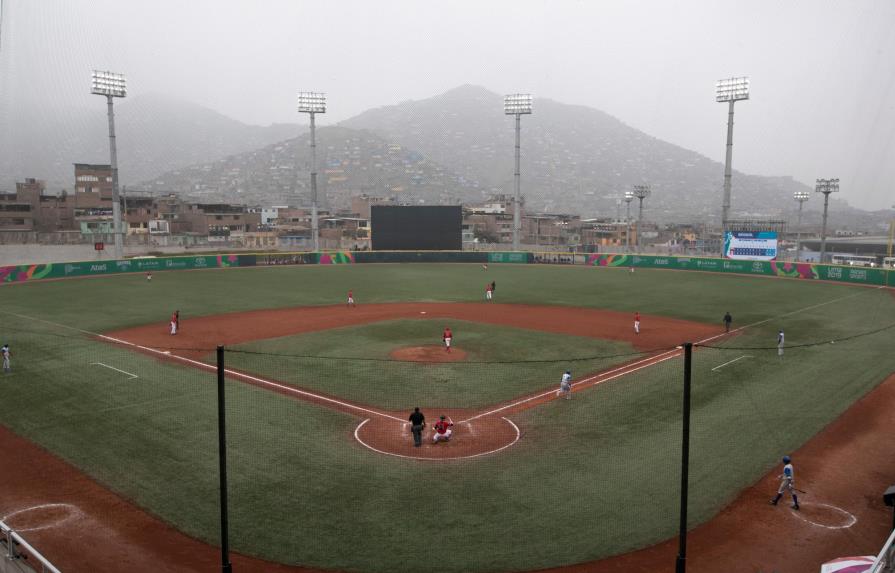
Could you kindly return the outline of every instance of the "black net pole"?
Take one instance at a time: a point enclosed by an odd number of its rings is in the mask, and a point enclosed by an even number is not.
[[[692,358],[692,343],[687,342],[683,344],[684,352],[684,382],[682,416],[682,447],[681,470],[680,505],[679,543],[679,550],[676,561],[675,573],[685,573],[686,569],[687,514],[688,496],[689,435],[690,429],[690,405]]]
[[[227,484],[226,441],[225,396],[224,346],[217,345],[217,374],[218,396],[218,422],[219,456],[220,498],[221,542],[221,561],[223,573],[232,573],[232,566],[229,559]]]

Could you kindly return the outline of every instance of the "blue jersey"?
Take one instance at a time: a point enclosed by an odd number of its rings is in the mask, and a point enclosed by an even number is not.
[[[784,465],[783,472],[783,478],[791,481],[794,480],[794,472],[793,465],[790,463]]]

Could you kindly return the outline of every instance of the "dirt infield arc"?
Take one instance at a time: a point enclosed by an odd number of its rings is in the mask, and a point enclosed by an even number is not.
[[[139,345],[142,351],[188,363],[201,368],[209,368],[200,361],[214,344],[232,345],[251,341],[395,319],[460,320],[509,326],[554,333],[626,341],[642,352],[672,348],[686,339],[697,340],[719,334],[720,327],[662,317],[642,316],[640,335],[633,332],[633,315],[607,310],[520,305],[452,303],[400,303],[346,307],[342,305],[254,311],[188,319],[182,318],[182,330],[175,336],[170,335],[166,325],[154,324],[106,334],[104,338]],[[408,412],[386,412],[371,406],[306,390],[279,381],[262,378],[247,372],[227,370],[228,377],[363,418],[353,435],[358,442],[374,452],[408,458],[437,460],[473,458],[502,451],[519,441],[521,431],[505,416],[547,402],[555,396],[550,390],[517,398],[481,411],[455,409],[447,411],[435,404],[423,405],[447,415],[455,422],[455,440],[435,445],[428,438],[422,448],[413,448],[405,421]],[[628,368],[635,369],[667,356],[629,361],[627,365],[609,371],[604,378],[595,374],[575,382],[575,391],[619,375]],[[426,360],[438,346],[425,346],[421,348],[396,350],[397,357],[413,361]],[[462,332],[455,332],[456,358],[462,358]],[[433,332],[433,340],[439,340],[440,327]],[[439,363],[447,353],[437,355]]]

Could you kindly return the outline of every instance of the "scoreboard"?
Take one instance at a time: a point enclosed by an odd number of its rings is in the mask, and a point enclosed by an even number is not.
[[[777,232],[756,232],[734,231],[725,233],[724,258],[744,260],[759,260],[770,261],[776,259],[778,250]]]
[[[462,250],[462,210],[460,206],[413,206],[371,205],[371,241],[373,250]]]

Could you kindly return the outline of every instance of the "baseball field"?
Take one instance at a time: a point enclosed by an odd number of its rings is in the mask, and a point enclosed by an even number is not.
[[[395,572],[438,569],[447,572],[520,571],[585,563],[649,546],[677,534],[683,367],[678,344],[694,341],[690,485],[690,526],[706,522],[776,466],[782,454],[794,452],[894,372],[895,299],[891,290],[809,281],[698,273],[541,265],[360,264],[257,268],[157,273],[150,282],[141,274],[15,285],[2,289],[0,336],[12,349],[12,372],[3,376],[0,423],[11,432],[67,462],[115,494],[184,533],[212,545],[219,545],[217,425],[214,356],[218,343],[226,347],[230,547],[238,553],[277,563],[332,570]],[[415,449],[405,420],[417,405],[432,425],[441,414],[454,423],[452,441],[433,445],[429,428],[422,447]],[[41,502],[0,493],[0,514]],[[575,387],[570,400],[557,399],[558,380],[571,369]],[[171,337],[167,323],[173,310],[181,311],[181,332]],[[445,325],[455,333],[450,359],[441,345]],[[495,300],[483,301],[484,284],[496,281]],[[721,317],[733,314],[732,332],[726,334]],[[641,313],[641,333],[633,332],[633,313]],[[786,332],[782,355],[777,344],[779,330]],[[344,304],[351,289],[358,306]]]

